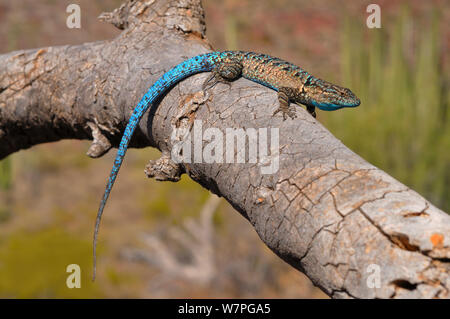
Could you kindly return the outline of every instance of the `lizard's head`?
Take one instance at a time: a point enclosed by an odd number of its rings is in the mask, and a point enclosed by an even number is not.
[[[341,87],[319,79],[311,77],[307,79],[303,87],[302,95],[305,100],[305,104],[318,107],[319,109],[329,111],[336,110],[345,107],[355,107],[360,105],[360,100],[350,89]]]

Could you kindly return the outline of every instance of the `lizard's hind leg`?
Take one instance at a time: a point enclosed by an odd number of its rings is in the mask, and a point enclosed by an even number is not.
[[[315,118],[316,118],[315,106],[307,105],[306,107],[308,112]]]
[[[218,83],[223,83],[231,86],[230,82],[236,80],[241,76],[243,67],[241,63],[237,62],[227,62],[225,63],[221,63],[214,68],[211,75],[203,84],[203,90],[207,90],[213,87]]]

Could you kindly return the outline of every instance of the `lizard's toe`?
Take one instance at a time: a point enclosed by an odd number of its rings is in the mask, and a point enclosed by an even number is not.
[[[282,111],[281,108],[276,109],[273,113],[272,116],[274,116],[278,113]]]
[[[292,107],[288,109],[286,113],[287,113],[287,114],[291,119],[295,119],[297,117],[295,107]]]

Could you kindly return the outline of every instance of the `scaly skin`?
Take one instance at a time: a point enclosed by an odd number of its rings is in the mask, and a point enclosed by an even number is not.
[[[228,83],[240,77],[245,78],[268,87],[278,92],[280,106],[273,114],[281,112],[285,121],[287,116],[295,118],[295,107],[290,107],[290,103],[305,105],[310,114],[315,117],[315,107],[329,111],[347,107],[357,107],[361,102],[349,89],[338,86],[314,77],[306,71],[286,61],[263,54],[241,51],[225,51],[208,53],[194,57],[183,62],[173,68],[166,73],[153,84],[135,108],[126,128],[118,149],[114,164],[110,174],[98,212],[95,226],[93,247],[94,263],[93,281],[95,280],[96,268],[96,246],[99,227],[104,208],[122,163],[131,138],[141,118],[157,98],[164,95],[168,89],[181,80],[194,74],[202,72],[212,72],[211,76],[203,85],[204,91],[219,82]]]

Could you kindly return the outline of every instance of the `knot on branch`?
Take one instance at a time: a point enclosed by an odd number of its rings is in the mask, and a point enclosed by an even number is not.
[[[156,160],[150,160],[145,169],[145,174],[150,178],[154,178],[159,181],[171,181],[175,182],[179,181],[181,176],[184,172],[183,166],[174,162],[170,157],[170,155],[163,152],[162,156]]]
[[[135,7],[136,1],[132,0],[129,0],[121,5],[120,7],[116,9],[112,12],[104,12],[99,15],[98,19],[105,22],[110,23],[117,27],[119,29],[123,30],[127,28],[129,24],[128,21],[128,17],[130,13],[130,9],[134,7]]]
[[[88,122],[87,124],[91,130],[92,133],[93,141],[86,154],[90,157],[92,158],[96,158],[100,157],[106,153],[112,146],[110,142],[107,137],[103,134],[98,124],[96,123]]]
[[[201,0],[173,0],[169,1],[165,0],[128,0],[112,12],[106,12],[101,14],[98,18],[102,21],[110,23],[122,30],[126,29],[133,25],[137,25],[143,22],[152,22],[169,29],[175,29],[187,33],[191,33],[204,39],[206,29],[204,15],[204,11],[201,5]]]

